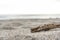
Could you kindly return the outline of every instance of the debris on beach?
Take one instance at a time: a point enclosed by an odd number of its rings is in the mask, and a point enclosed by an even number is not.
[[[37,28],[32,28],[31,31],[32,33],[37,32],[43,31],[47,31],[51,29],[58,28],[60,28],[60,24],[44,24],[44,25],[40,27],[41,26],[35,27]]]

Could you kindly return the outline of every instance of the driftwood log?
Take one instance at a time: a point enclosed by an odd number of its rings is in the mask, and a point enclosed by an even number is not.
[[[41,26],[35,27],[37,28],[32,28],[31,31],[33,33],[43,31],[47,31],[51,29],[58,28],[60,28],[60,24],[44,24],[44,25],[40,27]]]

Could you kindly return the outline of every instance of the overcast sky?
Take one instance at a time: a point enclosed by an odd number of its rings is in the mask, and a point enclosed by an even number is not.
[[[16,15],[29,14],[29,15],[32,14],[49,14],[47,13],[52,14],[59,14],[60,12],[60,0],[0,0],[0,15]]]

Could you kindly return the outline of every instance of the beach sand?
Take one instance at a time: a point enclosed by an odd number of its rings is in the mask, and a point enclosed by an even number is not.
[[[44,31],[33,33],[31,33],[31,28],[34,28],[38,26],[42,26],[43,24],[54,23],[60,23],[60,19],[12,19],[8,20],[0,20],[0,40],[60,40],[60,28],[55,28],[48,31]]]

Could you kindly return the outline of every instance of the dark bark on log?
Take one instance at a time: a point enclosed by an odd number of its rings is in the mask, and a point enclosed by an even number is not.
[[[45,24],[41,27],[39,26],[35,28],[32,28],[31,31],[33,33],[43,31],[47,31],[51,29],[58,28],[60,28],[60,24]]]

